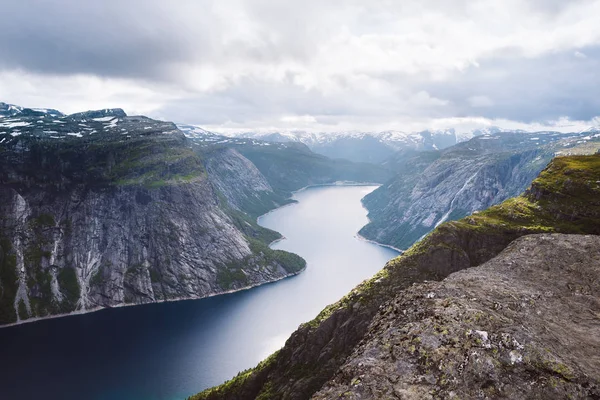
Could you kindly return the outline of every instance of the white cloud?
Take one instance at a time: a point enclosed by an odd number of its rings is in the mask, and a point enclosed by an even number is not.
[[[410,98],[410,103],[419,107],[435,107],[448,105],[449,101],[436,98],[431,96],[428,92],[424,91],[419,91]]]
[[[477,108],[486,107],[492,107],[494,104],[493,100],[486,96],[482,95],[475,95],[477,96],[472,96],[467,99],[468,103],[472,106],[471,107]]]

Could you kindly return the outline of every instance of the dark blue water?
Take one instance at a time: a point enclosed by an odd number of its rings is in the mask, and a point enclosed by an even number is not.
[[[48,320],[8,328],[0,329],[0,399],[19,399],[162,400],[181,399],[230,378],[241,370],[251,367],[282,346],[289,335],[302,323],[314,318],[322,308],[340,298],[357,284],[380,269],[386,261],[398,254],[392,250],[358,240],[354,235],[368,220],[359,200],[375,187],[334,186],[307,189],[295,195],[299,203],[279,209],[261,218],[259,224],[280,231],[286,238],[273,247],[295,252],[307,259],[307,270],[298,276],[250,290],[206,299],[110,309],[89,314]]]

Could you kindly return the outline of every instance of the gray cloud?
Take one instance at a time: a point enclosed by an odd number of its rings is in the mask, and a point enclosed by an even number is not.
[[[594,16],[600,11],[600,0],[530,0],[526,1],[408,0],[403,2],[350,0],[275,2],[268,0],[180,0],[174,3],[161,0],[127,0],[79,1],[20,0],[4,2],[0,16],[0,92],[4,101],[24,102],[26,106],[65,106],[69,112],[80,106],[128,106],[139,112],[174,120],[199,124],[274,125],[295,116],[314,121],[314,127],[347,123],[363,126],[399,124],[467,117],[521,121],[528,123],[562,118],[589,120],[599,114],[600,101],[594,92],[600,83],[600,30]]]
[[[208,32],[202,32],[202,20],[198,19],[197,35],[189,39],[177,21],[169,19],[168,13],[162,14],[167,3],[151,0],[118,1],[110,0],[87,2],[68,0],[59,2],[27,0],[4,3],[0,15],[0,66],[7,68],[20,68],[40,73],[61,74],[92,73],[100,76],[123,77],[148,77],[155,78],[164,76],[166,67],[172,62],[191,61],[196,53],[210,52],[210,43],[202,38],[208,37]]]
[[[530,59],[519,58],[497,59],[489,59],[482,62],[479,67],[472,67],[448,82],[423,84],[433,95],[449,99],[453,105],[452,113],[456,116],[480,115],[487,118],[495,119],[499,118],[520,121],[528,123],[536,121],[552,120],[562,116],[577,120],[589,120],[600,114],[600,99],[595,89],[600,87],[600,46],[581,49],[587,58],[577,57],[573,51],[567,51]],[[483,95],[493,101],[493,107],[474,107],[468,99]]]

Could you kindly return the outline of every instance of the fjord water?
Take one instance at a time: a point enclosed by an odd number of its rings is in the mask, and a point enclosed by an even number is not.
[[[382,268],[386,261],[398,254],[393,250],[360,240],[355,233],[368,221],[360,199],[373,190],[375,186],[325,186],[311,188],[295,193],[298,203],[280,208],[260,218],[260,225],[279,231],[286,237],[271,247],[295,252],[307,260],[307,269],[300,275],[249,290],[205,299],[110,309],[88,314],[48,320],[0,329],[0,399],[72,399],[111,400],[182,399],[205,388],[221,383],[239,371],[253,366],[280,347],[299,324],[315,317],[322,308],[340,298],[356,285]]]

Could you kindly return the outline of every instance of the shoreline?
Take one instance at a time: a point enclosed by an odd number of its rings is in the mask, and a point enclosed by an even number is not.
[[[391,249],[399,253],[399,255],[401,255],[407,250],[402,250],[390,245],[380,243],[374,240],[368,239],[363,236],[358,232],[354,235],[359,240],[363,241],[383,247]]]
[[[223,295],[231,294],[255,288],[261,286],[277,282],[298,275],[307,269],[306,264],[305,267],[296,272],[287,274],[273,280],[260,283],[253,284],[242,288],[229,290],[221,292],[215,293],[200,297],[181,297],[154,301],[146,303],[123,303],[105,307],[99,307],[83,310],[78,310],[71,313],[50,315],[45,317],[39,317],[31,318],[8,324],[0,325],[0,329],[18,326],[40,321],[84,315],[111,309],[159,304],[173,302],[200,300]]]
[[[383,185],[379,183],[367,182],[341,181],[337,181],[332,183],[317,184],[313,184],[305,186],[301,188],[291,192],[291,196],[287,199],[291,201],[278,207],[272,209],[261,215],[256,218],[256,223],[262,227],[268,229],[270,229],[260,225],[260,219],[275,211],[285,207],[291,206],[298,203],[298,201],[294,199],[294,195],[301,192],[314,187],[341,186],[374,186],[379,187]],[[270,244],[272,244],[277,241],[283,239],[278,239]],[[362,204],[362,198],[361,200],[361,206]]]
[[[331,183],[307,185],[297,190],[291,192],[292,196],[288,199],[292,202],[280,206],[269,211],[257,217],[256,223],[263,228],[270,229],[260,224],[260,219],[265,216],[280,209],[296,204],[299,202],[293,198],[295,194],[299,193],[313,187],[340,186],[374,186],[378,188],[382,186],[382,184],[370,182],[339,181],[338,181]],[[403,254],[406,250],[399,249],[391,245],[381,243],[371,239],[368,239],[361,235],[359,229],[355,234],[355,236],[358,240],[370,243],[379,246],[391,249],[399,253],[399,255]],[[362,198],[360,201],[362,207],[367,213],[367,223],[363,227],[372,221],[368,218],[369,210],[364,205]],[[282,237],[271,242],[268,246],[270,247],[279,242],[287,239],[283,234]]]

